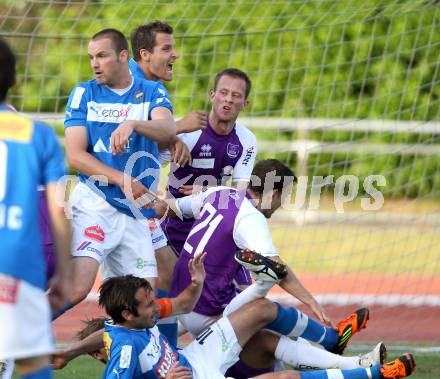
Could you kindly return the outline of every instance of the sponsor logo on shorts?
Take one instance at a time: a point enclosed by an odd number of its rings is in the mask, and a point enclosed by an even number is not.
[[[240,147],[241,146],[230,143],[228,143],[227,148],[227,155],[231,158],[236,158],[239,154]]]
[[[153,261],[147,261],[140,257],[139,256],[136,260],[136,268],[138,269],[142,269],[146,267],[155,267],[156,265],[157,264]]]
[[[79,245],[76,250],[77,251],[86,251],[93,252],[99,255],[100,256],[102,256],[102,252],[92,246],[91,247],[92,243],[93,242],[85,241]]]
[[[148,226],[150,231],[151,231],[155,230],[157,226],[156,223],[155,219],[151,218],[149,218],[148,221]]]
[[[17,298],[19,285],[19,280],[13,278],[8,276],[0,275],[0,303],[5,303],[14,304],[17,302]]]
[[[152,243],[155,244],[160,241],[165,239],[166,238],[162,235],[158,237],[157,237],[152,240]]]
[[[87,227],[84,231],[84,236],[95,241],[99,242],[103,242],[105,239],[105,234],[101,227],[97,225],[95,225],[93,226]]]

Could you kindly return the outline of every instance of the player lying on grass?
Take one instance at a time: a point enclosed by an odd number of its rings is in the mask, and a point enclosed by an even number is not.
[[[372,352],[359,357],[343,357],[325,351],[310,345],[305,342],[295,342],[283,336],[271,335],[267,333],[263,335],[267,341],[262,342],[259,334],[259,338],[253,337],[246,345],[241,355],[244,359],[244,363],[251,366],[258,362],[263,364],[269,360],[282,359],[282,357],[276,357],[277,353],[275,349],[278,344],[277,339],[286,339],[285,343],[290,343],[292,347],[290,357],[284,361],[295,367],[303,367],[314,368],[318,367],[331,368],[355,368],[361,366],[369,367],[376,363],[381,362],[385,359],[385,349],[382,343],[378,344],[376,348]],[[55,356],[54,364],[56,368],[63,368],[67,362],[79,355],[87,352],[95,358],[105,362],[108,356],[101,338],[102,331],[95,332],[100,329],[104,323],[104,318],[91,321],[88,326],[80,335],[84,340],[67,350],[61,351]],[[238,300],[241,295],[239,295],[224,312],[229,314],[237,308],[244,306],[244,302]],[[274,271],[277,277],[285,275],[286,271],[284,266],[278,265],[278,271]],[[290,308],[280,308],[279,312],[285,317]],[[264,263],[269,266],[274,264],[264,257],[260,257]],[[281,329],[283,323],[285,326],[290,323],[284,319],[276,328]],[[247,262],[248,268],[259,270],[262,263],[259,263],[252,268]],[[301,349],[295,348],[298,343],[306,347]],[[263,280],[268,280],[274,283],[275,281],[267,277]],[[261,272],[258,277],[262,278]],[[249,299],[249,295],[244,298]]]
[[[104,337],[106,352],[108,359],[103,378],[169,378],[206,379],[225,378],[224,371],[236,362],[242,349],[260,328],[269,328],[285,335],[294,322],[289,317],[289,309],[263,298],[244,305],[216,322],[203,332],[191,343],[182,350],[175,349],[159,331],[156,325],[157,318],[163,310],[156,302],[154,293],[146,280],[129,276],[108,279],[101,287],[99,303],[112,318],[112,322],[106,322]],[[387,364],[381,365],[377,364],[367,368],[358,368],[350,370],[332,370],[300,372],[289,370],[256,376],[260,379],[282,378],[307,379],[328,379],[332,378],[361,379],[401,378],[412,374],[415,366],[413,358],[410,354],[406,354]],[[248,264],[248,268],[258,271],[267,264],[267,270],[272,270],[271,263],[267,258],[257,256],[259,260],[255,265]],[[194,295],[198,292],[203,284],[199,271],[192,284]]]

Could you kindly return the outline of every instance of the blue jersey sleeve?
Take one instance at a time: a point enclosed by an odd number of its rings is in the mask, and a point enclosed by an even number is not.
[[[160,107],[164,107],[168,109],[172,112],[173,112],[173,107],[170,101],[170,97],[165,87],[160,83],[158,83],[154,90],[153,95],[152,93],[151,100],[149,110],[149,117],[151,120],[151,111],[155,108]]]
[[[62,150],[59,144],[55,132],[47,125],[40,123],[36,123],[35,126],[34,141],[35,147],[41,160],[41,166],[42,166],[40,182],[41,185],[46,185],[50,183],[55,182],[63,176],[66,172]]]
[[[79,83],[74,89],[71,93],[67,104],[64,125],[65,128],[72,126],[82,126],[87,127],[87,89],[85,83]]]
[[[110,358],[107,363],[102,379],[132,379],[136,377],[137,359],[137,354],[135,350],[135,345],[127,343],[123,345],[119,344],[111,349],[111,354]]]

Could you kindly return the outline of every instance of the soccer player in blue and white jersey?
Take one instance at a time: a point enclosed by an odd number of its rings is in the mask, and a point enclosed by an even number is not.
[[[147,206],[149,189],[154,183],[159,169],[158,154],[158,143],[171,144],[175,141],[175,125],[172,114],[172,107],[165,89],[161,84],[132,76],[128,67],[128,43],[123,34],[116,29],[106,29],[93,36],[88,46],[88,53],[95,80],[78,84],[71,93],[67,106],[65,121],[66,151],[69,164],[79,171],[80,182],[73,191],[71,198],[73,221],[73,285],[72,306],[85,298],[93,285],[99,265],[103,263],[104,270],[108,276],[131,274],[149,279],[154,287],[157,274],[156,262],[147,223],[147,217],[154,217],[155,213]]]
[[[130,276],[109,278],[101,287],[99,303],[112,318],[113,322],[105,325],[104,341],[106,345],[108,360],[103,379],[224,379],[226,370],[238,361],[240,352],[254,334],[263,328],[270,328],[283,334],[296,323],[291,317],[291,308],[285,308],[264,298],[250,302],[237,310],[223,317],[206,329],[191,343],[180,351],[172,346],[157,328],[156,323],[161,307],[155,302],[155,295],[147,280]],[[376,364],[371,367],[346,370],[333,369],[320,371],[297,372],[292,370],[253,376],[256,379],[398,379],[411,375],[415,367],[414,359],[411,354],[405,354],[388,364]],[[193,281],[181,295],[196,295],[202,284],[193,276]],[[179,313],[179,309],[171,310],[171,314]],[[201,256],[194,258],[195,262]]]
[[[17,113],[5,103],[8,91],[15,83],[15,56],[5,41],[0,40],[0,239],[1,243],[0,256],[0,321],[2,328],[0,339],[0,359],[15,359],[18,372],[21,378],[43,379],[52,377],[49,361],[49,355],[54,349],[50,323],[50,304],[53,309],[58,309],[65,304],[70,294],[69,255],[70,245],[70,234],[69,225],[64,215],[64,210],[56,204],[55,197],[57,182],[65,173],[62,151],[53,130],[44,124],[33,121]],[[56,270],[51,282],[51,292],[46,297],[46,265],[43,253],[41,235],[38,225],[39,195],[36,188],[40,185],[46,185],[49,212],[57,254]]]
[[[133,57],[129,62],[129,68],[133,75],[153,81],[170,82],[173,78],[173,65],[179,57],[173,35],[173,27],[161,21],[155,21],[148,24],[142,25],[134,29],[131,35],[131,44]],[[158,274],[157,286],[158,290],[158,297],[169,297],[172,275],[176,256],[169,245],[166,237],[162,230],[158,220],[150,219],[149,224],[153,245],[156,255]],[[176,133],[186,133],[206,128],[207,116],[206,111],[192,111],[176,122]],[[190,163],[190,154],[188,148],[178,137],[176,144],[167,149],[159,150],[160,160],[172,161],[182,167]],[[177,345],[177,323],[171,319],[161,319],[159,328],[173,344]]]

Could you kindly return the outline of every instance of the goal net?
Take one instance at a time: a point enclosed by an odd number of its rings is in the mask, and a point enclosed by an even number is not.
[[[371,327],[357,337],[358,341],[376,339],[438,343],[440,334],[440,175],[440,84],[440,16],[438,2],[425,0],[400,1],[396,0],[335,1],[331,0],[192,1],[100,0],[5,0],[0,3],[0,34],[12,44],[18,56],[18,78],[10,101],[17,109],[48,121],[62,133],[63,114],[69,93],[75,84],[92,78],[87,55],[87,44],[92,34],[104,28],[118,28],[127,35],[137,26],[158,19],[166,21],[174,27],[177,46],[181,56],[174,67],[174,80],[166,85],[172,97],[177,118],[192,110],[209,108],[208,93],[216,73],[227,67],[237,67],[247,72],[253,83],[249,106],[241,120],[257,134],[259,158],[275,157],[289,164],[299,176],[298,188],[290,200],[270,222],[275,243],[281,254],[308,288],[319,298],[337,320],[358,305],[368,305],[372,310]],[[286,301],[292,300],[276,290],[272,295]]]

